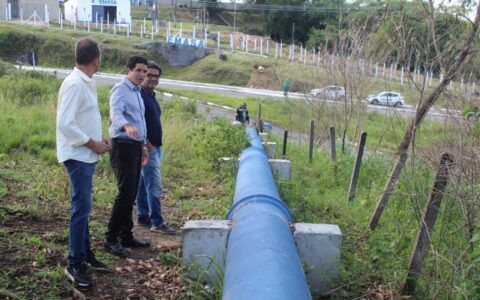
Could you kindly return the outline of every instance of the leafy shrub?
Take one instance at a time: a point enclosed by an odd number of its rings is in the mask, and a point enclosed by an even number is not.
[[[233,126],[225,119],[215,119],[212,124],[202,123],[197,128],[196,126],[191,136],[194,152],[198,157],[203,159],[208,163],[210,167],[214,167],[218,166],[218,159],[221,157],[238,157],[241,151],[249,145],[244,126]]]
[[[181,100],[177,98],[174,98],[168,101],[163,101],[161,105],[163,118],[168,118],[174,116],[181,116],[185,118],[190,119],[196,115],[196,102],[193,100]]]
[[[14,73],[16,69],[15,68],[12,64],[6,62],[0,59],[0,77]]]

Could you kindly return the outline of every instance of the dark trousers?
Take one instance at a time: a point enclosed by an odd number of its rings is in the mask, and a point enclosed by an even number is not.
[[[133,206],[137,193],[141,170],[142,152],[143,146],[141,142],[128,139],[112,138],[112,148],[110,154],[110,162],[116,177],[118,189],[118,193],[115,199],[107,229],[106,238],[107,242],[116,242],[119,238],[124,241],[132,238],[133,221],[132,216]]]

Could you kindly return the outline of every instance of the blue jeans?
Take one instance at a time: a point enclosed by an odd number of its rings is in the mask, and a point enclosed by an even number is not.
[[[73,160],[66,160],[64,164],[69,175],[71,190],[71,195],[72,203],[70,212],[69,239],[69,244],[68,265],[77,265],[85,261],[87,252],[90,251],[90,243],[89,234],[88,217],[92,207],[92,180],[95,169],[96,163],[89,163]]]
[[[160,198],[162,194],[162,187],[160,167],[160,163],[162,156],[162,150],[158,147],[154,147],[154,151],[149,154],[149,159],[147,165],[143,166],[140,178],[136,201],[137,205],[137,220],[150,221],[152,225],[157,226],[161,225],[164,221],[161,210]]]

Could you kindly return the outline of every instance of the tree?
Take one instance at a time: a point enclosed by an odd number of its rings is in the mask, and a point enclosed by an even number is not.
[[[265,13],[263,24],[264,31],[270,34],[271,38],[277,41],[291,41],[292,35],[293,23],[295,23],[293,35],[295,43],[306,44],[310,34],[315,38],[322,34],[329,25],[337,25],[339,12],[334,11],[343,7],[345,1],[316,0],[311,2],[303,0],[265,0],[265,4],[276,5],[280,6],[282,10],[274,11],[269,11]],[[326,12],[319,12],[314,10],[323,8]],[[303,10],[297,10],[293,11],[293,8],[297,9],[303,6]]]

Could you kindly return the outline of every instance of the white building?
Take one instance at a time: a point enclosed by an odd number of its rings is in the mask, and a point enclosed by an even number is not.
[[[44,21],[50,20],[57,20],[59,13],[59,7],[58,0],[0,0],[0,20],[8,17],[10,19],[20,19],[25,20],[29,18],[36,11],[37,16]]]
[[[131,7],[130,0],[92,0],[88,1],[84,0],[69,0],[64,2],[65,19],[72,22],[75,21],[79,22],[88,21],[96,22],[97,17],[99,22],[103,19],[105,23],[109,19],[110,22],[114,22],[115,19],[117,23],[123,24],[127,24],[131,23]]]

